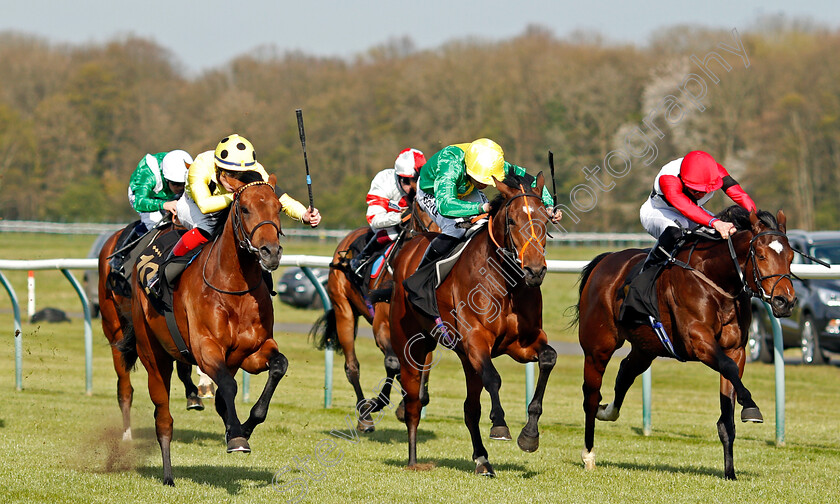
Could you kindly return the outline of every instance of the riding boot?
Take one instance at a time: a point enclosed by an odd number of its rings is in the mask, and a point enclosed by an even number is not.
[[[435,293],[435,286],[436,278],[434,266],[437,261],[447,256],[461,240],[458,238],[438,233],[431,241],[415,273],[408,278],[404,280],[403,284],[407,292],[407,298],[420,312],[432,319],[440,318]]]
[[[378,233],[374,232],[372,237],[359,254],[351,259],[349,263],[350,269],[357,277],[361,278],[361,271],[369,259],[371,257],[382,248],[382,244],[378,241]]]
[[[651,249],[642,266],[642,272],[654,265],[670,260],[674,252],[675,246],[683,234],[682,229],[675,226],[668,226],[659,237],[656,243]]]
[[[191,251],[209,241],[209,234],[198,228],[194,228],[184,233],[162,263],[161,268],[155,273],[151,275],[147,283],[147,287],[148,291],[158,297],[160,297],[162,290],[160,279],[163,272],[161,270],[175,257],[185,256]]]
[[[124,240],[120,241],[115,248],[117,250],[112,256],[109,262],[111,270],[125,278],[124,263],[137,241],[148,231],[146,227],[142,222],[138,222],[131,230]]]

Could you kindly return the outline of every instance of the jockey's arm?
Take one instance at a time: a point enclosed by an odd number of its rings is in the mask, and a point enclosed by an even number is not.
[[[715,219],[710,213],[696,204],[687,196],[683,193],[683,185],[679,178],[671,175],[662,175],[659,180],[660,187],[663,193],[664,198],[678,211],[685,217],[698,224],[705,226],[712,226]]]
[[[367,220],[371,227],[376,230],[390,227],[398,225],[401,221],[401,217],[402,213],[397,211],[388,211],[388,206],[391,201],[386,198],[369,193],[366,199],[368,206],[366,214]]]
[[[723,182],[723,190],[732,200],[740,206],[749,211],[756,211],[757,208],[754,202],[735,179],[729,175],[726,169],[718,163],[718,170]]]
[[[197,163],[193,163],[188,173],[187,182],[187,190],[199,209],[203,214],[207,214],[222,210],[228,207],[233,202],[233,195],[229,193],[214,195],[211,192],[209,186],[211,182],[218,185],[214,178],[215,167],[211,162],[206,165]]]
[[[554,208],[555,203],[548,189],[547,184],[545,184],[543,188],[541,198],[545,206],[549,208]],[[518,176],[525,176],[526,172],[525,168],[505,162],[505,173],[510,173],[511,168]],[[536,187],[536,176],[533,182],[531,187]]]
[[[458,199],[457,189],[459,176],[464,176],[463,160],[449,153],[441,155],[439,159],[438,175],[434,182],[434,197],[440,214],[447,217],[469,217],[483,213],[483,204],[479,202],[469,202]]]
[[[135,177],[133,173],[130,183],[132,198],[131,204],[135,211],[139,212],[153,212],[162,210],[164,201],[160,199],[153,198],[154,190],[154,180],[146,177]]]

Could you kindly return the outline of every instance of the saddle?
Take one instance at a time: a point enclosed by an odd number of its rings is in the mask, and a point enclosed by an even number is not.
[[[181,229],[172,232],[155,236],[145,248],[137,247],[139,251],[135,269],[139,285],[143,286],[152,306],[161,314],[172,311],[172,299],[177,279],[180,275],[204,247],[200,246],[183,256],[172,256],[171,252],[177,242],[186,231]],[[163,272],[159,275],[160,289],[160,296],[158,297],[146,287],[150,278],[159,271]]]
[[[131,280],[134,269],[130,267],[126,269],[125,265],[131,265],[135,264],[141,253],[160,231],[170,226],[172,222],[164,223],[138,236],[136,229],[141,221],[137,220],[124,228],[117,240],[114,251],[109,257],[112,266],[107,279],[108,288],[119,296],[131,298]]]

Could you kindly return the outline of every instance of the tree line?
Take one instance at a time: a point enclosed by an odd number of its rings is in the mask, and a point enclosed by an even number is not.
[[[254,142],[260,162],[299,200],[306,200],[305,176],[294,111],[302,107],[306,119],[307,147],[316,202],[328,227],[355,227],[364,224],[365,195],[373,174],[390,166],[401,149],[413,146],[430,155],[443,146],[489,136],[500,144],[511,162],[548,174],[547,152],[554,151],[558,200],[568,210],[564,228],[570,231],[641,231],[637,214],[661,165],[694,149],[707,150],[727,168],[764,210],[785,209],[790,228],[840,229],[840,207],[835,193],[840,177],[840,32],[808,23],[777,18],[740,31],[679,26],[655,32],[645,47],[606,42],[595,33],[559,37],[537,25],[503,42],[463,38],[430,50],[417,50],[409,38],[395,39],[348,60],[263,48],[190,78],[170,51],[147,39],[128,37],[97,45],[55,45],[33,36],[0,32],[0,216],[7,219],[102,222],[127,222],[135,217],[125,196],[129,175],[144,154],[183,148],[194,155],[213,148],[222,137],[236,131]],[[720,208],[730,202],[718,195],[711,207]],[[737,49],[740,42],[744,57],[721,46]]]

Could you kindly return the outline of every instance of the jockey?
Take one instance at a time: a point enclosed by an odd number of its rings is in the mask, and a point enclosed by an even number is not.
[[[359,254],[350,261],[350,267],[358,276],[360,269],[374,253],[395,240],[398,235],[403,212],[409,209],[409,202],[414,196],[417,178],[421,167],[427,162],[424,154],[419,150],[408,148],[400,152],[394,163],[394,167],[380,171],[373,179],[365,201],[368,205],[366,216],[374,235]]]
[[[404,281],[410,300],[416,305],[429,297],[433,298],[433,288],[430,293],[428,287],[433,275],[418,270],[434,263],[448,254],[465,234],[467,230],[457,227],[456,218],[470,217],[489,212],[490,206],[487,197],[480,191],[490,185],[495,186],[494,178],[501,181],[512,171],[521,176],[526,175],[525,168],[505,162],[503,149],[491,139],[482,138],[469,143],[449,145],[432,156],[421,170],[417,192],[417,200],[420,207],[429,214],[442,231],[432,239],[415,274]],[[563,214],[554,208],[554,200],[545,186],[541,198],[553,223],[559,221]]]
[[[194,160],[189,154],[182,150],[174,150],[170,152],[162,152],[155,154],[146,154],[140,161],[131,175],[128,190],[128,199],[133,208],[140,215],[140,223],[136,225],[122,242],[122,248],[132,243],[163,219],[166,214],[175,214],[176,201],[184,192],[187,171]],[[114,255],[111,260],[111,269],[122,273],[122,266],[129,251],[125,250]]]
[[[263,180],[268,181],[268,175],[264,168],[256,159],[256,154],[252,145],[248,140],[236,133],[222,139],[214,151],[206,151],[196,157],[187,174],[185,197],[178,200],[176,208],[178,219],[183,226],[189,229],[179,240],[173,248],[171,255],[176,257],[183,256],[221,233],[227,208],[233,202],[233,191],[226,177],[238,179],[246,172],[256,172]],[[321,217],[317,209],[306,207],[280,189],[276,188],[283,211],[290,217],[315,227],[320,223]],[[148,282],[148,288],[159,293],[158,275],[154,275]],[[270,274],[266,274],[269,287],[271,289]]]
[[[730,175],[724,167],[715,161],[711,155],[702,151],[691,151],[686,156],[667,163],[656,176],[650,196],[640,209],[640,217],[642,225],[652,236],[658,240],[645,261],[642,270],[660,260],[669,258],[676,243],[682,235],[682,230],[702,226],[711,227],[725,239],[735,232],[735,226],[731,223],[719,220],[703,207],[720,187],[737,204],[750,211],[756,210],[756,205],[750,197]]]

